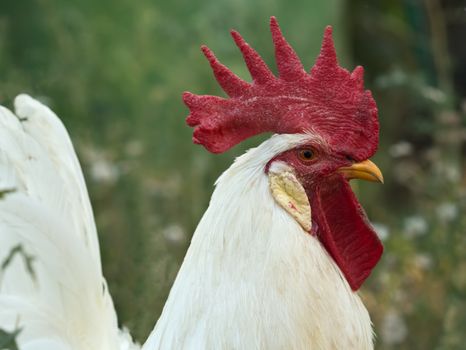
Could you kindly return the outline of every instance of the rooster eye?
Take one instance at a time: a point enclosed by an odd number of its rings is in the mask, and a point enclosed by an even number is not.
[[[308,149],[302,149],[298,151],[298,155],[299,159],[305,162],[308,162],[314,160],[315,156],[315,151],[312,149],[306,148]]]

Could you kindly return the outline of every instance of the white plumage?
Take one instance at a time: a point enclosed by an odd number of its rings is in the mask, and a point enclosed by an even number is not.
[[[20,247],[28,254],[34,257],[33,268],[36,278],[29,273],[21,256],[16,254],[0,277],[0,327],[10,331],[18,327],[22,329],[18,339],[22,350],[105,349],[132,349],[127,335],[118,330],[115,311],[102,274],[98,240],[93,216],[84,180],[75,152],[63,125],[50,109],[26,95],[20,95],[15,100],[16,116],[3,107],[0,111],[0,189],[14,191],[4,195],[0,202],[0,262],[5,259],[13,247]]]
[[[337,266],[318,240],[306,232],[272,197],[264,166],[276,155],[318,136],[311,134],[276,135],[239,158],[219,179],[209,206],[198,227],[160,319],[145,345],[144,350],[175,349],[372,349],[372,334],[370,319],[357,294],[353,292]],[[28,272],[21,256],[16,256],[0,278],[0,328],[10,330],[21,326],[19,341],[21,350],[41,350],[136,349],[128,334],[118,329],[115,311],[102,274],[96,229],[83,176],[73,148],[65,129],[56,116],[47,107],[23,94],[15,100],[16,116],[4,108],[0,112],[0,189],[15,189],[0,199],[0,262],[19,244],[28,253],[35,257],[33,264],[36,280]],[[275,162],[272,166],[277,172],[287,170],[285,165]]]
[[[316,135],[277,135],[238,158],[235,162],[218,180],[209,206],[197,228],[188,251],[158,323],[146,344],[148,349],[372,349],[372,332],[369,316],[356,293],[352,291],[339,269],[317,239],[309,234],[284,210],[276,203],[270,192],[269,181],[264,169],[268,161],[278,154],[308,141]],[[281,164],[274,163],[278,171],[287,171]]]

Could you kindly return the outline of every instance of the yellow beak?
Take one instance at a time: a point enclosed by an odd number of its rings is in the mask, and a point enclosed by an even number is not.
[[[352,164],[351,166],[338,168],[338,171],[344,175],[346,179],[350,180],[351,179],[360,179],[374,182],[378,182],[382,183],[384,182],[382,173],[378,167],[374,163],[369,160],[364,161],[359,163]]]

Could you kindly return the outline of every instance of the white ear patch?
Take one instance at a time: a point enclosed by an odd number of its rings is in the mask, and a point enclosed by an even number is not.
[[[292,172],[288,170],[278,172],[269,172],[269,181],[272,194],[276,202],[284,209],[302,226],[305,231],[309,232],[312,226],[311,213],[311,209],[307,195],[303,187]]]

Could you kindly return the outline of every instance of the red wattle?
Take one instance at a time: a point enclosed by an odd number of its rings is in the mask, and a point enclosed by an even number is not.
[[[382,255],[383,247],[379,239],[369,223],[365,214],[346,180],[338,176],[316,189],[312,196],[312,214],[318,225],[317,236],[339,267],[353,290],[358,290],[362,284],[370,274]]]

